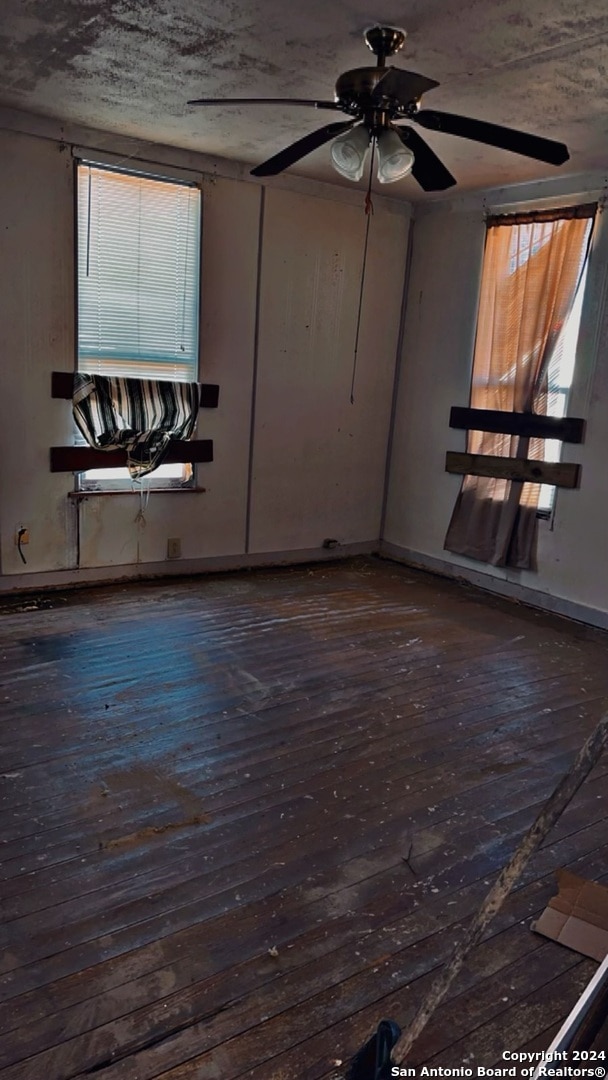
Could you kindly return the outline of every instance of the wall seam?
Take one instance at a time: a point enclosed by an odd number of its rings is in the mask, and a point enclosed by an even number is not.
[[[78,188],[78,162],[72,158],[72,213],[73,227],[72,250],[73,263],[72,284],[73,320],[73,370],[75,374],[78,370],[79,360],[79,231],[78,208],[79,193]],[[71,550],[68,551],[68,561],[72,562],[76,570],[81,569],[81,548],[82,516],[83,510],[80,500],[75,500],[76,504],[72,512],[74,516],[74,534],[68,541]],[[72,491],[78,490],[80,474],[73,474],[72,481]],[[76,424],[73,420],[73,430]]]
[[[408,300],[409,287],[413,254],[413,240],[415,221],[412,216],[409,222],[405,263],[404,268],[402,297],[399,327],[397,341],[388,436],[385,463],[382,504],[379,531],[379,539],[383,541],[387,514],[396,417],[402,365],[402,356]]]
[[[254,339],[250,421],[247,491],[245,522],[245,553],[248,554],[250,550],[253,474],[253,460],[254,456],[258,373],[261,290],[262,257],[263,253],[263,235],[265,212],[265,197],[266,189],[262,187],[261,192],[258,235],[258,244],[256,278]]]

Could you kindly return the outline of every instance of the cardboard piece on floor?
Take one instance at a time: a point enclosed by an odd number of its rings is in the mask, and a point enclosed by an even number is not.
[[[557,875],[559,891],[551,900],[539,919],[532,926],[532,930],[554,940],[567,947],[598,961],[602,961],[608,954],[608,888],[580,877],[566,870],[558,870]]]

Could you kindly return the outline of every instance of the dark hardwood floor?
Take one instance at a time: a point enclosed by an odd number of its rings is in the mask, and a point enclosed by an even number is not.
[[[349,1059],[384,1016],[405,1026],[495,877],[598,718],[608,689],[607,636],[388,562],[366,561],[106,588],[3,602],[0,608],[2,718],[0,1056],[1,1080],[237,1080],[320,1080],[343,1075]],[[544,1049],[595,969],[595,963],[531,932],[530,925],[555,890],[554,871],[562,865],[595,880],[608,880],[608,762],[604,756],[532,863],[412,1052],[411,1064],[504,1066],[503,1050]]]

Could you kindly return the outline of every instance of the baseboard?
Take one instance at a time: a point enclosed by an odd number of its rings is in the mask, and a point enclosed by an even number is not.
[[[38,592],[48,589],[61,589],[100,584],[108,584],[164,578],[210,574],[262,567],[276,567],[350,558],[379,552],[379,540],[374,540],[340,545],[330,548],[316,548],[210,557],[198,559],[184,559],[134,565],[130,564],[75,570],[36,572],[0,577],[0,594]]]
[[[564,617],[604,630],[608,630],[608,613],[603,611],[509,581],[491,576],[491,574],[454,564],[442,559],[393,544],[382,540],[379,546],[379,555],[417,569],[425,570],[453,580],[467,583],[483,590],[546,612]]]

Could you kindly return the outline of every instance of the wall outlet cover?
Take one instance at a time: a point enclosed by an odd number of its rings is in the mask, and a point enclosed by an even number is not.
[[[167,541],[167,559],[174,559],[181,558],[181,538],[169,538]]]

